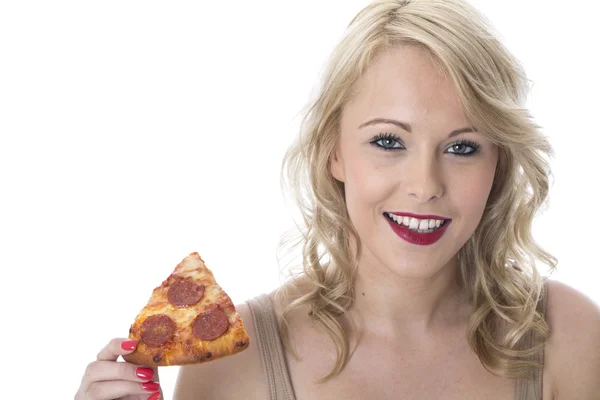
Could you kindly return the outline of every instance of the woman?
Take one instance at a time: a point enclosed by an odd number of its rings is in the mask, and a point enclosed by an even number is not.
[[[206,364],[181,367],[174,399],[398,399],[600,399],[600,308],[579,292],[558,282],[541,278],[534,264],[542,261],[554,269],[558,261],[535,243],[530,232],[533,217],[547,199],[550,169],[545,157],[552,156],[552,148],[524,108],[529,82],[520,64],[493,35],[491,26],[484,17],[462,0],[382,0],[373,2],[356,16],[330,59],[319,95],[307,112],[300,137],[284,158],[290,185],[303,214],[305,225],[302,237],[303,270],[270,295],[262,295],[237,306],[254,346],[239,354]],[[126,363],[115,363],[118,356],[133,350],[120,348],[122,340],[114,339],[99,355],[99,360],[90,364],[75,399],[148,398],[150,393],[140,383],[152,379],[151,372]],[[150,373],[136,378],[136,371]]]

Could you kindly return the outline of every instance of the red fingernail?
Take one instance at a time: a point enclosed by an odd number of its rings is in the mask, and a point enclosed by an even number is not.
[[[158,391],[160,387],[160,385],[156,382],[146,382],[141,384],[142,388],[148,391]]]
[[[154,374],[154,370],[150,368],[142,367],[138,367],[135,371],[136,376],[141,379],[147,381],[151,380]]]
[[[137,340],[126,340],[121,343],[122,350],[123,349],[129,351],[133,350],[136,348]]]
[[[150,400],[158,400],[160,396],[160,393],[158,392],[153,394],[147,399]]]

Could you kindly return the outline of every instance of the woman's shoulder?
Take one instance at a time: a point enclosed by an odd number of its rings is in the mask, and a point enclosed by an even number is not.
[[[545,368],[551,381],[555,399],[575,398],[586,399],[595,398],[600,391],[600,306],[583,293],[564,283],[548,279],[548,294],[546,310],[546,319],[550,329],[551,335],[545,346]]]
[[[176,400],[190,400],[200,398],[236,399],[243,398],[268,398],[268,389],[262,369],[260,356],[258,348],[256,332],[250,307],[247,302],[236,305],[236,310],[241,318],[249,337],[250,344],[246,350],[230,356],[214,360],[207,363],[180,367],[173,397]]]

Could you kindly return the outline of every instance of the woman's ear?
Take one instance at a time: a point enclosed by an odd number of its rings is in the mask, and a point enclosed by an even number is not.
[[[330,167],[333,177],[337,180],[341,182],[345,182],[344,166],[342,157],[339,154],[339,145],[337,145],[330,159]]]

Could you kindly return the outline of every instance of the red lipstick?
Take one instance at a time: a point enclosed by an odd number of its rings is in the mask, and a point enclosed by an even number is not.
[[[392,214],[424,219],[438,219],[446,221],[437,230],[427,233],[422,233],[416,232],[403,225],[398,224],[387,216],[385,218],[394,232],[401,238],[412,244],[419,245],[430,245],[438,241],[443,235],[450,224],[452,220],[437,216],[430,216],[418,217],[414,214],[404,213],[392,213]]]

